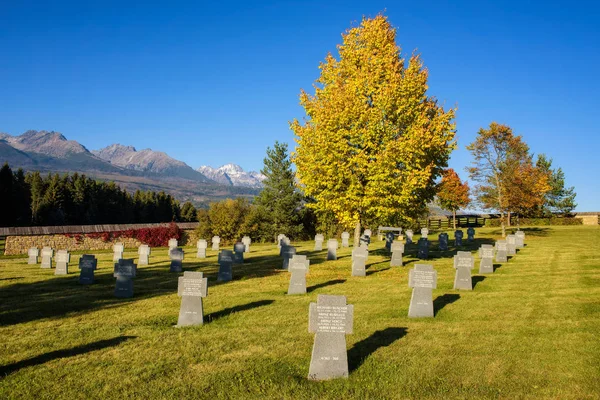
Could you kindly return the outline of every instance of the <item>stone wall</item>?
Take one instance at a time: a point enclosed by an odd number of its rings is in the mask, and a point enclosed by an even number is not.
[[[575,216],[575,218],[582,219],[583,223],[583,225],[597,225],[600,223],[598,215],[581,215],[579,214]]]

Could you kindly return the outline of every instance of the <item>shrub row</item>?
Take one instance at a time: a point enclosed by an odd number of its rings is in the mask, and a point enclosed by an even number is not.
[[[123,238],[131,238],[139,240],[139,241],[152,247],[156,247],[167,246],[169,239],[173,238],[180,240],[182,235],[182,231],[174,222],[165,227],[156,227],[150,228],[132,229],[120,231],[106,232],[84,234],[66,234],[65,236],[73,238],[79,241],[86,237],[93,239],[100,239],[104,242],[109,242]]]
[[[519,218],[519,225],[536,226],[563,225],[583,225],[583,220],[579,218],[570,217],[566,217],[562,218],[550,217],[552,218]],[[485,225],[487,227],[501,227],[501,219],[487,219]],[[516,221],[516,220],[514,219],[511,221],[514,226]]]

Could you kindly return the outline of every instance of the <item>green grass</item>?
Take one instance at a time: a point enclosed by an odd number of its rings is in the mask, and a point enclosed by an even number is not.
[[[26,258],[0,258],[0,398],[74,399],[235,398],[322,399],[447,398],[600,398],[600,227],[575,226],[571,227],[539,227],[527,229],[526,247],[492,274],[478,278],[473,292],[453,290],[452,246],[446,253],[430,251],[430,261],[438,272],[438,287],[434,292],[436,315],[433,319],[407,319],[411,291],[407,286],[408,269],[414,265],[416,248],[407,245],[406,266],[389,268],[389,257],[382,252],[383,242],[373,242],[367,277],[351,277],[351,249],[340,249],[338,261],[325,261],[326,252],[312,252],[312,242],[297,243],[298,253],[309,254],[311,265],[307,281],[310,293],[304,296],[286,296],[289,273],[277,269],[282,265],[274,245],[253,245],[245,264],[234,269],[234,282],[216,283],[216,253],[209,250],[207,260],[195,260],[195,249],[187,248],[184,269],[202,271],[209,277],[209,296],[204,300],[205,324],[199,327],[176,328],[180,302],[176,292],[178,274],[169,273],[166,249],[153,249],[150,267],[140,267],[134,284],[135,298],[125,300],[113,298],[112,253],[95,251],[100,261],[95,286],[80,286],[77,282],[76,253],[72,257],[70,276],[55,277],[51,271],[26,264]],[[307,331],[309,302],[315,301],[318,294],[343,294],[354,307],[354,334],[347,336],[350,378],[325,382],[307,381],[313,338]],[[499,237],[499,228],[478,229],[472,250]],[[128,249],[125,257],[136,257],[135,249]]]

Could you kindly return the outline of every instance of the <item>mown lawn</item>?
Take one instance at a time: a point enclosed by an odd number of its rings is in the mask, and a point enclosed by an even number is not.
[[[416,247],[407,247],[406,266],[389,268],[389,257],[382,250],[383,242],[372,243],[367,277],[351,277],[351,249],[340,249],[338,261],[325,261],[326,251],[312,252],[312,242],[295,243],[300,253],[309,255],[311,266],[307,281],[310,292],[304,296],[286,296],[289,273],[278,269],[282,265],[274,245],[253,245],[245,264],[234,269],[234,282],[216,283],[216,253],[209,250],[207,260],[195,260],[195,249],[187,247],[184,269],[204,272],[209,278],[209,296],[204,300],[205,324],[199,327],[175,328],[181,299],[177,296],[177,274],[168,272],[167,249],[153,249],[150,266],[138,268],[134,299],[113,298],[112,253],[95,251],[100,261],[95,286],[78,285],[77,253],[73,253],[69,276],[55,277],[51,271],[27,265],[25,257],[18,259],[0,258],[0,398],[74,399],[239,398],[331,399],[434,398],[600,398],[600,227],[526,227],[526,247],[492,274],[480,277],[474,269],[474,292],[453,291],[452,247],[446,252],[430,251],[430,261],[438,272],[438,287],[434,292],[436,315],[433,319],[409,319],[407,315],[411,292],[407,285],[408,270],[415,262]],[[343,294],[354,307],[354,334],[347,336],[350,378],[318,383],[306,380],[314,335],[307,332],[309,303],[320,294]],[[476,243],[462,249],[474,249],[499,237],[499,229],[477,229]],[[137,257],[136,249],[127,249],[125,257]]]

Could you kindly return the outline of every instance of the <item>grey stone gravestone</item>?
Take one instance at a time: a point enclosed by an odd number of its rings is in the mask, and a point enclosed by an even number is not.
[[[171,261],[170,268],[170,272],[174,272],[179,273],[183,271],[182,266],[183,266],[184,254],[184,250],[181,248],[174,248],[169,251]]]
[[[234,246],[234,263],[243,264],[244,260],[245,245],[241,242],[237,242]]]
[[[169,251],[171,249],[177,248],[178,246],[178,240],[174,238],[171,238],[168,242]]]
[[[115,262],[122,258],[123,258],[124,247],[123,243],[115,243],[113,246],[113,261],[115,261]]]
[[[496,262],[506,262],[508,261],[507,254],[507,244],[506,240],[500,240],[496,241]]]
[[[348,232],[344,232],[341,234],[342,242],[342,247],[344,248],[348,248],[349,246],[349,241],[350,235]]]
[[[210,248],[214,251],[219,251],[220,237],[218,236],[214,236],[211,241],[212,245],[212,248]]]
[[[42,257],[41,268],[52,268],[52,260],[54,253],[53,249],[49,247],[43,247],[42,250]]]
[[[411,229],[405,231],[406,237],[406,244],[412,244],[413,242],[413,237],[414,233]]]
[[[301,294],[306,294],[306,275],[309,270],[309,264],[310,262],[305,255],[293,255],[289,263],[289,269],[288,269],[291,273],[290,280],[288,288],[288,295]]]
[[[202,298],[207,297],[208,279],[203,277],[203,273],[199,272],[185,271],[183,275],[178,278],[178,296],[181,297],[181,303],[177,327],[203,325],[203,305]]]
[[[516,238],[515,242],[516,244],[516,248],[520,249],[524,247],[525,232],[524,234],[524,232],[519,230],[520,231],[515,232],[515,236]]]
[[[38,262],[39,250],[36,246],[35,248],[32,248],[28,249],[28,264],[37,264]]]
[[[244,244],[245,248],[244,252],[247,253],[251,252],[250,251],[251,238],[248,236],[244,236],[241,241]]]
[[[393,232],[386,232],[385,237],[385,242],[386,240],[385,247],[388,252],[391,252],[391,246],[394,240],[395,235],[394,234]]]
[[[400,241],[396,241],[391,244],[391,248],[392,254],[390,264],[391,267],[399,266],[403,266],[403,261],[404,243]]]
[[[421,231],[421,237],[427,238],[429,233],[429,229],[427,228],[422,228]]]
[[[197,253],[196,258],[202,258],[200,259],[206,258],[206,252],[208,245],[207,241],[204,239],[199,239],[197,242]]]
[[[143,244],[139,246],[138,251],[138,265],[148,265],[149,263],[149,256],[151,253],[151,249],[149,245]]]
[[[329,239],[327,243],[327,260],[337,260],[337,253],[338,243],[337,239]]]
[[[429,246],[428,239],[424,237],[421,237],[418,241],[418,254],[417,254],[419,259],[426,259],[428,258],[428,254]]]
[[[288,270],[289,266],[289,263],[292,258],[296,253],[296,249],[294,246],[288,245],[284,245],[281,250],[281,255],[283,259],[282,269],[287,270]]]
[[[432,295],[432,289],[437,288],[437,272],[434,270],[432,265],[426,264],[415,264],[415,267],[409,271],[409,287],[413,289],[409,307],[408,316],[412,318],[427,317],[434,317],[434,311]]]
[[[232,251],[228,250],[223,250],[219,253],[218,260],[219,266],[218,277],[218,281],[231,281],[233,277],[233,273],[232,269],[233,263],[233,255]]]
[[[83,254],[79,260],[78,268],[80,269],[79,284],[94,284],[94,272],[97,268],[97,258],[93,255],[87,254]]]
[[[315,243],[314,250],[317,251],[321,251],[324,239],[324,237],[322,234],[318,234],[316,235],[315,236]]]
[[[277,243],[278,249],[281,256],[281,247],[283,243],[282,240],[287,236],[283,234],[279,234],[277,237]]]
[[[362,235],[359,239],[359,245],[362,246],[367,247],[368,249],[368,245],[370,244],[370,237],[366,235]]]
[[[117,263],[115,263],[114,268],[114,277],[117,277],[114,295],[119,298],[126,298],[133,297],[133,279],[136,275],[137,267],[133,259],[119,259]]]
[[[68,273],[68,266],[70,259],[70,253],[66,250],[58,250],[56,256],[56,264],[55,275],[67,275]]]
[[[284,236],[280,241],[279,251],[279,255],[282,256],[284,247],[292,245],[290,239],[286,236]]]
[[[454,267],[456,270],[454,284],[454,289],[471,290],[473,289],[472,284],[471,271],[474,267],[474,259],[470,252],[459,251],[454,257]]]
[[[472,242],[474,241],[475,229],[471,227],[470,226],[467,230],[468,239],[467,237],[468,242]]]
[[[485,244],[480,247],[479,251],[480,263],[479,270],[479,274],[494,273],[493,265],[494,249],[492,245],[487,245]]]
[[[325,380],[337,378],[347,378],[349,373],[348,366],[345,334],[353,334],[353,305],[346,305],[346,296],[318,295],[317,302],[310,303],[309,312],[309,332],[315,334],[308,380]]]
[[[366,229],[364,232],[364,235],[368,235],[366,236],[370,237],[372,236],[372,231],[370,229]]]
[[[366,263],[368,256],[368,251],[366,247],[360,246],[357,248],[353,249],[352,254],[352,276],[358,276],[362,277],[366,276]]]
[[[516,253],[516,236],[514,235],[508,235],[506,236],[507,248],[507,255],[515,255]]]
[[[439,250],[443,251],[447,251],[448,249],[448,234],[446,233],[442,233],[438,235],[439,246]]]
[[[458,247],[463,245],[462,242],[462,240],[464,236],[464,234],[462,230],[457,230],[454,232],[455,240],[455,246]]]

